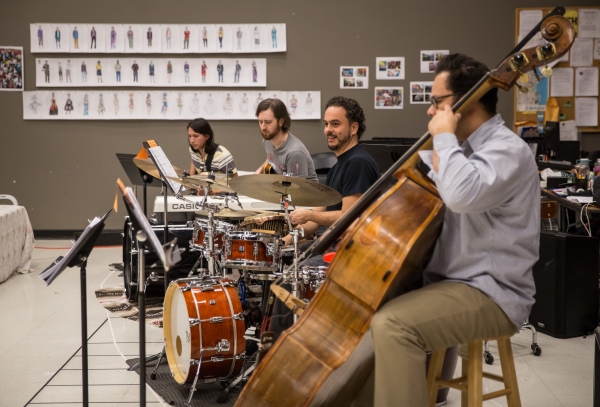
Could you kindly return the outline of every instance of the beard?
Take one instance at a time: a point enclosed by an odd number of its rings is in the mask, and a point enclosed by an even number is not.
[[[270,133],[266,134],[261,131],[261,136],[262,134],[263,139],[268,141],[271,140],[280,133],[282,128],[281,126],[277,126],[275,130],[272,132],[268,132]]]
[[[348,130],[348,132],[342,137],[338,136],[334,136],[338,141],[337,145],[329,145],[329,142],[328,144],[328,148],[332,151],[336,151],[341,149],[350,143],[351,139],[352,139],[352,135],[350,130]],[[328,137],[332,136],[332,134],[327,134]]]

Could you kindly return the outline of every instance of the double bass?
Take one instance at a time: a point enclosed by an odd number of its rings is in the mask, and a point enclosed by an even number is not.
[[[422,271],[429,259],[443,223],[444,205],[433,183],[419,168],[419,150],[432,150],[432,137],[427,133],[365,193],[357,203],[308,249],[304,256],[323,253],[345,232],[336,255],[328,270],[325,282],[297,322],[282,334],[259,364],[237,400],[236,407],[325,406],[346,406],[352,401],[372,369],[373,361],[371,335],[366,335],[373,315],[386,301],[417,286],[422,280]],[[453,106],[453,112],[464,113],[492,88],[508,91],[520,79],[526,82],[525,73],[542,67],[545,75],[552,74],[547,64],[558,59],[570,49],[574,38],[574,26],[563,16],[565,8],[557,7],[533,30],[540,31],[544,41],[543,45],[520,50],[535,33],[531,32],[499,66],[487,74]]]

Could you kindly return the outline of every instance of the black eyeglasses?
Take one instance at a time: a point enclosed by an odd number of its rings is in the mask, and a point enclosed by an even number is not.
[[[465,93],[451,93],[453,94],[449,94],[440,96],[432,96],[430,97],[430,101],[433,106],[436,110],[438,109],[438,105],[439,101],[448,97],[455,96],[460,96],[464,94]]]

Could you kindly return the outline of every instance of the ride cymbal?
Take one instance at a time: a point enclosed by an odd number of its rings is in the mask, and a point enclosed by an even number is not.
[[[256,199],[272,203],[280,203],[281,194],[290,194],[292,200],[292,204],[296,206],[327,206],[336,204],[341,202],[342,198],[341,194],[332,188],[319,183],[315,181],[311,181],[303,178],[269,174],[256,174],[236,177],[230,180],[230,186],[240,194]]]
[[[214,192],[229,193],[236,193],[233,189],[225,185],[224,181],[217,181],[207,178],[202,178],[187,176],[189,177],[166,177],[172,180],[183,185],[188,188],[197,189],[208,187]]]
[[[155,178],[161,179],[160,173],[154,163],[151,159],[147,159],[133,158],[133,161],[136,166],[150,175]],[[183,170],[177,167],[173,166],[173,167],[180,178],[183,174]]]

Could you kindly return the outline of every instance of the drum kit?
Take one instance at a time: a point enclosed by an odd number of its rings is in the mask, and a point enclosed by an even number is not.
[[[192,230],[188,251],[199,256],[188,276],[172,280],[165,291],[163,323],[166,357],[174,379],[179,384],[191,385],[186,406],[190,404],[198,379],[208,383],[218,380],[226,386],[225,394],[235,385],[246,378],[254,368],[243,369],[246,353],[246,340],[260,342],[256,337],[245,336],[246,331],[252,324],[248,317],[245,295],[239,295],[237,291],[245,292],[250,281],[262,282],[263,288],[262,314],[266,314],[270,288],[273,282],[291,284],[293,296],[306,303],[317,293],[326,278],[326,267],[302,267],[299,263],[299,242],[303,235],[303,230],[293,228],[289,215],[290,206],[326,206],[341,202],[341,195],[333,189],[313,181],[287,176],[266,174],[241,176],[232,178],[211,175],[182,176],[170,178],[186,187],[202,191],[204,196],[195,220],[184,226],[186,230]],[[280,205],[282,213],[261,211],[261,213],[229,208],[229,202],[236,202],[238,194]],[[207,196],[222,195],[225,202],[224,206],[207,203]],[[287,233],[293,237],[293,246],[284,248],[283,238]],[[232,269],[238,270],[240,278],[238,282],[226,277]],[[133,244],[123,250],[132,252]],[[168,226],[172,231],[179,228]],[[186,199],[178,193],[180,199]]]

